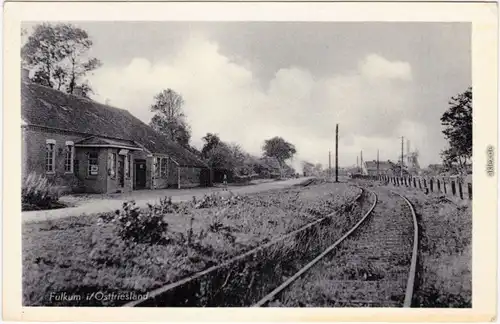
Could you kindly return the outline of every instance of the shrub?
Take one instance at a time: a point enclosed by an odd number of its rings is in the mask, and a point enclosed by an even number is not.
[[[165,199],[154,205],[148,204],[148,209],[142,210],[136,205],[134,201],[124,202],[122,210],[116,210],[116,216],[114,220],[117,224],[118,235],[125,241],[131,241],[135,243],[158,244],[166,243],[168,240],[167,234],[168,224],[164,219],[165,214],[177,211],[170,199]]]
[[[237,205],[238,203],[249,200],[243,196],[235,195],[231,193],[229,197],[225,198],[217,194],[213,193],[209,195],[205,194],[198,202],[194,196],[193,199],[194,208],[199,209],[218,207],[224,207]]]
[[[50,183],[47,178],[41,175],[34,173],[30,173],[24,180],[22,186],[22,204],[23,210],[30,209],[42,209],[51,208],[52,205],[57,202],[59,198],[61,193],[59,188]]]

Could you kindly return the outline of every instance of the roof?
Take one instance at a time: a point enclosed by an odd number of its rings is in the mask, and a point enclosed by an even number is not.
[[[392,168],[392,164],[390,162],[384,161],[379,161],[379,170],[389,170]],[[366,161],[365,163],[365,167],[370,170],[377,170],[377,161]]]
[[[139,147],[132,141],[128,140],[120,140],[116,139],[104,138],[96,136],[92,136],[87,138],[86,138],[75,143],[76,146],[85,147],[94,147],[98,146],[113,147],[128,148],[134,150],[143,150]]]
[[[113,107],[96,102],[90,99],[70,95],[54,89],[29,82],[21,82],[21,101],[22,119],[28,124],[80,133],[136,142],[152,153],[170,155],[180,166],[193,167],[209,167],[204,162],[193,154],[154,130],[126,110]]]

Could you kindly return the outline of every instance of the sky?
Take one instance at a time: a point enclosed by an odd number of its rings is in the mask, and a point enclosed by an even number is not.
[[[148,124],[152,116],[149,108],[153,103],[155,94],[168,87],[182,95],[185,101],[184,110],[192,130],[192,144],[200,149],[205,133],[217,133],[223,141],[237,143],[249,153],[260,155],[263,141],[278,135],[296,146],[297,154],[291,163],[298,169],[302,160],[328,165],[328,156],[331,149],[333,165],[335,148],[335,125],[339,123],[339,166],[355,165],[361,150],[365,161],[376,159],[378,149],[380,160],[397,160],[401,150],[401,136],[410,142],[410,150],[418,150],[421,166],[440,162],[440,153],[447,145],[439,118],[447,108],[450,97],[464,91],[471,83],[471,28],[469,23],[430,23],[306,22],[78,22],[73,24],[86,30],[94,43],[90,53],[104,64],[87,77],[95,91],[94,100],[125,109]],[[35,23],[25,23],[28,32]]]

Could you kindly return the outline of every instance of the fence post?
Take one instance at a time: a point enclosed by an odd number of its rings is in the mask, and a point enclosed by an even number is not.
[[[417,179],[413,178],[413,187],[416,188],[417,187],[416,184],[416,180]]]
[[[467,183],[468,187],[468,195],[470,200],[472,200],[472,183]]]
[[[421,191],[422,187],[421,180],[419,177],[418,182],[419,188]]]
[[[437,180],[437,186],[438,192],[441,192],[440,180],[438,178]]]
[[[452,195],[454,196],[456,195],[456,191],[455,182],[454,180],[451,181]]]
[[[443,185],[444,193],[447,194],[447,191],[446,182],[443,178]]]
[[[463,194],[462,183],[460,182],[458,182],[459,192],[460,198],[463,199]]]
[[[433,192],[433,181],[432,177],[429,181],[430,187],[430,191]]]
[[[427,183],[425,178],[423,179],[424,187],[425,188],[427,188]]]

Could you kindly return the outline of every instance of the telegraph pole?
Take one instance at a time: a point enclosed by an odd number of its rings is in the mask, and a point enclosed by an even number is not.
[[[380,174],[379,173],[379,150],[377,150],[377,178]]]
[[[401,140],[401,177],[403,177],[404,158],[404,138],[402,135]]]
[[[331,151],[329,151],[329,163],[328,174],[328,178],[331,179],[331,175],[332,171],[331,166]]]
[[[338,182],[338,124],[336,124],[336,134],[335,151],[335,182]]]
[[[362,151],[361,149],[360,156],[360,173],[363,174],[363,156]]]

